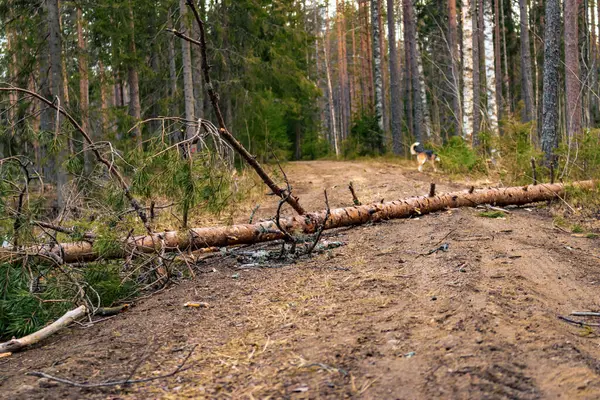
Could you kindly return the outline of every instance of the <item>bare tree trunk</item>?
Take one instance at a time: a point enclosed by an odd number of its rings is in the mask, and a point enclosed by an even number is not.
[[[499,111],[498,111],[500,104],[497,103],[496,82],[496,71],[494,59],[494,50],[492,8],[492,0],[486,0],[487,10],[484,10],[484,27],[483,25],[485,39],[484,44],[485,69],[486,73],[486,81],[485,86],[487,89],[487,116],[488,128],[492,134],[498,134],[498,119]]]
[[[541,139],[542,149],[545,154],[545,161],[546,165],[555,164],[554,152],[558,145],[558,96],[559,74],[560,50],[560,5],[559,0],[546,0],[545,14],[544,53],[543,97],[542,112],[542,135]]]
[[[417,65],[419,88],[420,97],[422,106],[421,107],[423,118],[423,124],[424,130],[425,140],[432,138],[432,129],[431,120],[427,98],[426,93],[426,85],[423,65],[422,58],[422,52],[420,48],[420,43],[417,36],[416,44],[417,54],[416,52],[417,60]],[[439,141],[438,135],[436,132],[436,137],[435,139]]]
[[[526,186],[485,189],[469,193],[469,191],[441,194],[431,197],[427,195],[388,202],[381,202],[330,210],[330,216],[324,225],[324,229],[330,229],[401,218],[407,218],[452,208],[465,207],[472,207],[483,204],[489,204],[501,206],[510,205],[519,205],[552,200],[564,195],[567,184],[539,184]],[[130,238],[125,241],[121,254],[115,252],[113,257],[118,258],[135,252],[152,253],[159,251],[184,251],[210,247],[220,247],[263,242],[283,239],[284,235],[273,220],[258,223],[206,228],[193,228],[186,231],[169,231]],[[28,249],[32,256],[47,254],[57,255],[67,263],[93,261],[99,257],[91,242],[71,242]],[[302,215],[280,219],[280,225],[288,232],[295,232],[299,234],[313,234],[324,224],[326,210]],[[585,190],[591,190],[597,185],[595,181],[572,182],[571,186]],[[0,250],[0,258],[10,257],[12,253]]]
[[[407,51],[407,66],[410,70],[412,108],[413,120],[414,124],[413,129],[415,141],[423,142],[423,106],[422,101],[419,69],[418,66],[418,52],[416,38],[415,18],[413,9],[412,0],[403,0],[403,12],[405,32],[405,40]]]
[[[462,110],[460,98],[460,88],[459,65],[460,61],[458,39],[457,19],[456,0],[448,0],[448,44],[450,48],[451,68],[452,75],[450,80],[452,84],[452,100],[454,124],[454,134],[457,135],[462,136]]]
[[[87,45],[83,33],[83,27],[84,23],[82,9],[77,6],[76,18],[78,46],[79,81],[80,97],[79,101],[81,118],[80,119],[82,128],[87,132],[91,133],[89,119],[89,82]],[[88,144],[84,142],[84,166],[86,173],[90,174],[93,169],[93,163],[94,157],[88,150]]]
[[[195,113],[193,80],[192,71],[191,58],[190,43],[186,40],[181,40],[182,52],[183,74],[184,101],[185,111],[185,117],[187,121],[195,121],[194,111]],[[185,0],[179,0],[180,14],[180,30],[183,32],[187,32],[191,31],[187,19],[187,8]],[[195,133],[193,125],[188,122],[186,125],[186,131],[185,138],[189,139],[193,137]],[[192,148],[191,152],[194,152]]]
[[[44,3],[46,8],[48,28],[49,29],[48,44],[50,67],[50,93],[52,98],[59,102],[61,106],[65,106],[64,82],[62,66],[62,44],[59,15],[60,14],[58,0],[48,0]],[[67,180],[66,171],[62,168],[62,164],[67,160],[68,153],[67,143],[60,146],[54,167],[56,168],[57,200],[58,209],[62,210],[65,204],[64,191]],[[54,130],[55,134],[59,135],[62,119],[59,114],[58,118],[51,117],[50,127]]]
[[[141,108],[139,94],[139,78],[137,68],[137,66],[131,63],[128,69],[128,77],[130,98],[129,101],[129,114],[133,119],[136,126],[132,131],[137,146],[140,150],[142,147],[142,136],[140,127],[137,125],[141,120]],[[129,2],[129,25],[130,31],[129,46],[130,56],[135,60],[137,60],[137,56],[135,40],[135,27],[133,7],[132,7],[131,0]]]
[[[567,115],[567,135],[571,139],[577,136],[581,130],[581,90],[579,60],[579,47],[578,43],[579,39],[578,28],[579,0],[565,0],[564,7],[564,19],[565,55],[565,72]]]
[[[330,117],[330,126],[333,143],[336,157],[339,157],[340,153],[338,141],[338,136],[336,124],[336,118],[335,105],[333,99],[333,93],[329,63],[329,57],[328,44],[329,40],[328,29],[327,27],[325,37],[323,40],[324,57],[326,74],[328,94],[328,98]],[[328,23],[326,20],[326,27]]]
[[[337,44],[338,69],[340,94],[339,101],[339,127],[340,137],[342,140],[346,138],[348,134],[349,122],[350,116],[347,109],[348,102],[347,95],[347,62],[344,49],[346,40],[345,29],[344,6],[344,2],[338,0],[336,3],[336,12]]]
[[[591,62],[590,60],[591,79],[588,91],[591,97],[589,107],[590,119],[590,123],[593,127],[597,122],[598,96],[597,88],[598,84],[598,74],[594,72],[597,71],[598,48],[597,45],[596,22],[595,3],[592,1],[590,5],[591,21],[591,33],[590,54]]]
[[[473,130],[474,132],[473,120],[474,90],[473,92],[474,69],[477,65],[474,55],[474,42],[473,27],[476,20],[474,17],[472,10],[475,9],[475,0],[463,0],[462,3],[463,57],[462,75],[463,79],[463,126],[462,131],[465,138],[472,140]]]
[[[503,89],[502,82],[503,78],[502,71],[501,45],[500,22],[500,10],[499,6],[500,0],[489,0],[494,2],[494,10],[493,14],[494,18],[494,57],[495,61],[494,66],[496,103],[498,112],[498,120],[502,120],[504,117],[504,112],[506,108],[505,100],[503,94]]]
[[[473,58],[473,124],[472,145],[475,147],[479,145],[479,134],[481,126],[482,117],[481,108],[481,55],[480,51],[481,47],[480,39],[482,35],[480,33],[482,27],[478,22],[483,19],[479,17],[479,11],[482,1],[480,0],[472,0],[472,22],[473,34],[472,38]]]
[[[383,130],[384,138],[390,138],[390,115],[387,92],[386,90],[389,86],[389,79],[388,74],[389,68],[386,64],[386,44],[385,46],[386,39],[383,18],[383,0],[377,0],[379,13],[378,17],[378,21],[380,40],[381,69],[382,87],[382,116],[384,129]]]
[[[402,139],[403,100],[401,90],[401,75],[396,42],[396,28],[394,6],[394,0],[387,0],[387,15],[388,25],[389,47],[390,84],[391,114],[391,128],[393,148],[394,155],[401,155],[403,146]]]
[[[523,115],[523,121],[527,122],[532,120],[536,114],[533,104],[532,68],[531,63],[528,16],[527,11],[527,0],[519,0],[520,14],[521,48],[521,77],[522,91],[525,109]]]
[[[372,39],[373,61],[373,70],[375,85],[375,115],[378,122],[379,129],[385,133],[385,129],[383,115],[383,91],[382,68],[382,58],[380,40],[381,42],[381,33],[379,27],[379,19],[380,7],[379,0],[371,0],[371,17]]]
[[[104,64],[102,60],[98,60],[98,72],[100,89],[101,109],[101,116],[100,114],[101,122],[101,130],[100,135],[105,135],[108,128],[108,117],[109,99],[109,95],[107,92],[107,86],[105,69]]]

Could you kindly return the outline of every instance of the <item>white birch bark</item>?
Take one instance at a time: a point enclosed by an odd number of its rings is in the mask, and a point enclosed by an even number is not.
[[[431,129],[431,121],[430,114],[427,101],[426,90],[423,66],[421,53],[424,50],[417,46],[417,50],[418,76],[420,84],[419,91],[420,89],[422,107],[423,115],[423,120],[425,139],[430,139],[432,134]],[[418,44],[418,38],[417,41]]]
[[[484,22],[484,41],[485,63],[487,102],[487,119],[489,131],[494,134],[499,134],[498,125],[498,105],[496,101],[496,87],[495,70],[494,47],[494,43],[493,32],[494,28],[493,19],[493,9],[491,0],[487,0],[485,3]]]
[[[463,43],[463,66],[462,70],[463,80],[463,136],[469,140],[473,132],[473,41],[471,0],[462,0],[462,23],[463,35],[462,39]]]

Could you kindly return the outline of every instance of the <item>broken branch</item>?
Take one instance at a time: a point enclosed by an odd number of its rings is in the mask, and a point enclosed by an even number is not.
[[[349,185],[349,189],[351,193],[353,200],[353,204],[357,206],[359,206],[362,204],[358,198],[355,192],[354,185],[353,187],[353,182],[350,182]]]
[[[15,352],[37,343],[50,336],[72,323],[73,321],[82,317],[87,314],[87,308],[83,305],[66,313],[60,318],[51,324],[36,332],[20,339],[13,339],[7,342],[0,344],[0,353],[9,352]]]

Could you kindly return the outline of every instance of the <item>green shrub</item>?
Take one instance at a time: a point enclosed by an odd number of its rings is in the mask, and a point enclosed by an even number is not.
[[[473,150],[465,140],[457,136],[453,136],[440,148],[436,150],[441,160],[440,164],[444,171],[453,174],[480,173],[485,171],[485,164],[483,158],[479,156],[475,150]]]
[[[353,121],[349,136],[342,144],[342,152],[345,158],[351,158],[378,155],[382,155],[385,151],[385,141],[383,133],[379,128],[378,122],[375,115],[367,114],[363,114],[356,117]]]

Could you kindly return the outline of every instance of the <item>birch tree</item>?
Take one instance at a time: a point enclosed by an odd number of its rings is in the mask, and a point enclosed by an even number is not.
[[[493,19],[492,0],[485,0],[486,7],[483,13],[484,17],[484,46],[485,68],[487,99],[487,117],[488,129],[494,134],[498,134],[498,108],[496,92],[496,82],[494,52],[494,42],[493,27],[494,29]]]
[[[464,137],[471,138],[473,133],[473,76],[474,70],[473,25],[473,18],[472,9],[474,4],[473,0],[463,0],[461,13],[462,17],[462,23],[463,59],[462,75],[463,85],[463,109],[462,132]]]
[[[571,138],[580,133],[582,109],[581,102],[581,87],[579,61],[579,37],[578,30],[579,0],[565,0],[564,7],[565,57],[566,111],[567,133],[568,137]]]
[[[383,85],[382,70],[381,37],[379,26],[380,0],[371,0],[371,17],[372,39],[373,63],[374,82],[375,90],[375,113],[378,123],[379,129],[384,132],[383,105]]]

